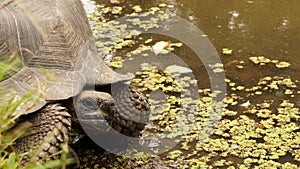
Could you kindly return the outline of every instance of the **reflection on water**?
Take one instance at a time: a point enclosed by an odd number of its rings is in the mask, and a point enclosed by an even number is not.
[[[193,18],[192,22],[196,24],[202,31],[209,35],[215,46],[219,49],[225,46],[232,48],[236,53],[231,59],[241,59],[246,60],[249,55],[256,54],[266,55],[276,59],[283,59],[293,63],[293,68],[297,70],[297,64],[300,64],[299,60],[297,57],[300,50],[298,47],[300,40],[300,34],[299,29],[300,25],[300,21],[299,17],[300,13],[299,9],[300,5],[300,1],[262,0],[249,1],[245,0],[234,0],[230,1],[222,0],[189,0],[191,1],[178,0],[179,14],[186,18]],[[228,61],[224,58],[224,62]]]

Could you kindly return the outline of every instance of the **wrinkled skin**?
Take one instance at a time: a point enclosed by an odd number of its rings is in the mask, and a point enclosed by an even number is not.
[[[73,130],[80,133],[84,133],[82,126],[84,126],[84,129],[97,134],[105,133],[112,129],[113,129],[127,136],[137,137],[146,124],[142,123],[138,123],[124,119],[120,116],[115,105],[114,100],[110,94],[103,92],[88,90],[84,90],[77,96],[61,102],[50,103],[38,111],[22,117],[23,121],[30,122],[31,126],[27,135],[16,142],[16,149],[19,153],[23,153],[29,151],[32,144],[34,149],[38,149],[42,145],[42,151],[38,153],[39,154],[32,159],[35,161],[44,160],[48,160],[51,155],[51,159],[57,159],[60,157],[56,155],[53,155],[61,149],[61,145],[69,142],[69,132]],[[75,160],[76,166],[78,166],[79,162],[76,153],[70,149],[71,155]],[[22,162],[25,164],[31,160],[27,154]]]

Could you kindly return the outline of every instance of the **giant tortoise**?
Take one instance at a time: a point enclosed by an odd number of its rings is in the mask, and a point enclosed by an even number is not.
[[[19,100],[29,93],[32,101],[22,102],[18,109],[13,114],[20,117],[20,122],[29,121],[31,126],[27,135],[16,141],[15,148],[20,153],[26,152],[31,148],[36,148],[43,144],[42,151],[34,159],[41,160],[54,154],[60,149],[62,144],[69,142],[69,133],[71,129],[80,130],[79,123],[86,125],[88,129],[94,132],[104,132],[112,128],[125,135],[132,136],[137,136],[144,127],[149,111],[149,104],[145,97],[135,89],[123,83],[132,77],[117,73],[107,66],[97,52],[91,30],[81,0],[7,0],[0,5],[0,61],[9,62],[15,59],[20,59],[17,69],[8,73],[0,83],[0,95],[2,99],[0,105],[4,105],[6,101],[12,98]],[[110,94],[112,85],[115,85],[114,90],[116,97]],[[29,159],[26,155],[23,160],[26,164]],[[108,127],[107,123],[113,127]]]

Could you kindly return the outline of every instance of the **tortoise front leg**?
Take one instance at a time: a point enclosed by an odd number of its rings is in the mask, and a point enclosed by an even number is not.
[[[17,140],[15,147],[18,153],[22,153],[29,152],[31,148],[36,151],[33,152],[33,161],[46,161],[52,159],[59,159],[59,155],[56,153],[61,150],[61,146],[63,143],[68,144],[69,138],[68,134],[71,128],[71,116],[66,108],[59,104],[55,103],[56,104],[48,104],[42,109],[38,111],[31,114],[25,116],[23,120],[25,121],[29,121],[31,124],[29,131],[27,135]],[[23,166],[31,160],[29,155],[25,155],[21,162]],[[34,153],[38,150],[36,155]],[[77,158],[77,154],[72,154],[75,155]]]

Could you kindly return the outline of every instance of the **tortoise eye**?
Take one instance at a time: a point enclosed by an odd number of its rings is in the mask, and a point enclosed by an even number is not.
[[[82,102],[83,106],[87,109],[92,110],[97,110],[98,108],[97,104],[94,100],[88,99],[83,99]]]

